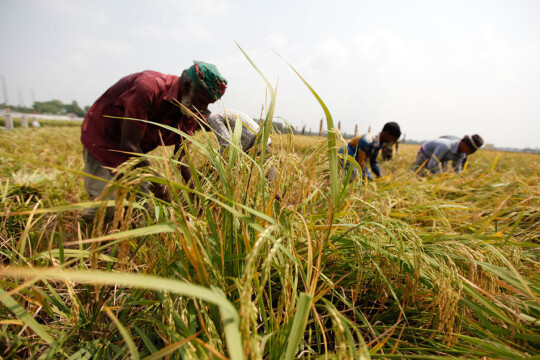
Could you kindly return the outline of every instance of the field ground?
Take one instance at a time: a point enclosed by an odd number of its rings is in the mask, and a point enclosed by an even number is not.
[[[504,359],[539,358],[540,338],[539,262],[540,222],[540,155],[481,151],[471,156],[462,176],[449,173],[420,179],[410,171],[418,146],[402,145],[392,161],[380,163],[384,177],[375,181],[334,189],[326,138],[273,135],[274,155],[263,167],[275,166],[280,176],[273,184],[265,183],[259,160],[230,150],[223,159],[211,150],[214,139],[198,134],[190,150],[199,173],[194,191],[184,186],[172,164],[158,148],[151,159],[154,172],[127,169],[117,184],[119,197],[128,203],[117,203],[117,215],[112,224],[87,226],[80,220],[81,210],[89,206],[83,183],[79,126],[0,131],[0,262],[0,357],[7,358],[223,358],[277,359],[314,358],[327,354],[335,358],[441,359],[452,358]],[[142,211],[133,206],[134,192],[142,178],[153,179],[157,174],[174,190],[170,204],[146,196]],[[281,202],[274,201],[274,193],[281,194]]]

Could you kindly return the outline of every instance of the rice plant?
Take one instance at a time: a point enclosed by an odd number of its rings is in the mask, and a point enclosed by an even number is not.
[[[540,156],[482,151],[471,157],[463,175],[446,174],[419,178],[410,170],[418,146],[402,145],[394,159],[381,165],[385,176],[375,181],[344,186],[337,163],[328,166],[343,140],[335,130],[325,139],[270,133],[276,96],[271,88],[271,100],[265,110],[260,144],[266,144],[264,137],[271,136],[275,152],[266,162],[256,151],[242,153],[237,136],[222,157],[212,134],[201,132],[190,138],[187,162],[195,176],[192,188],[183,182],[171,149],[161,148],[147,155],[152,168],[133,168],[135,161],[122,165],[123,177],[115,185],[118,190],[113,223],[88,226],[80,220],[81,209],[112,204],[89,203],[82,186],[82,148],[79,142],[79,127],[26,129],[0,132],[1,217],[0,222],[0,285],[0,355],[4,358],[99,358],[274,359],[313,358],[365,359],[375,358],[424,359],[467,358],[490,359],[537,358],[540,318],[538,248],[540,229]],[[137,193],[142,180],[160,181],[173,190],[170,203]],[[279,170],[276,181],[268,182],[263,174],[271,166]],[[333,128],[330,111],[326,108],[329,128]]]

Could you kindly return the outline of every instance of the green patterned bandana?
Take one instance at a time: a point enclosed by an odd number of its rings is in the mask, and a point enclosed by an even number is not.
[[[206,90],[213,100],[215,101],[221,98],[225,91],[227,86],[227,81],[219,72],[215,65],[199,61],[194,61],[194,64],[187,71],[188,75],[193,82]]]

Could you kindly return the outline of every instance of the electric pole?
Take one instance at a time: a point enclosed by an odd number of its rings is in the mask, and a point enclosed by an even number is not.
[[[7,87],[6,79],[4,75],[1,75],[2,85],[3,94],[4,100],[4,104],[7,106],[5,107],[9,106],[8,92]]]

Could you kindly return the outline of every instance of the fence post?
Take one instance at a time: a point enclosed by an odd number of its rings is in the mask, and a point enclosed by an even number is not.
[[[320,122],[319,136],[322,136],[323,124],[323,119],[321,119]]]
[[[28,120],[26,115],[24,114],[22,114],[21,117],[21,127],[23,127],[27,128],[28,126]]]
[[[354,137],[356,137],[358,132],[358,125],[356,124],[355,126]]]
[[[13,120],[11,114],[9,112],[5,112],[5,124],[6,130],[10,130],[13,129],[14,125],[13,124]]]
[[[338,129],[341,133],[341,121],[338,121]]]

